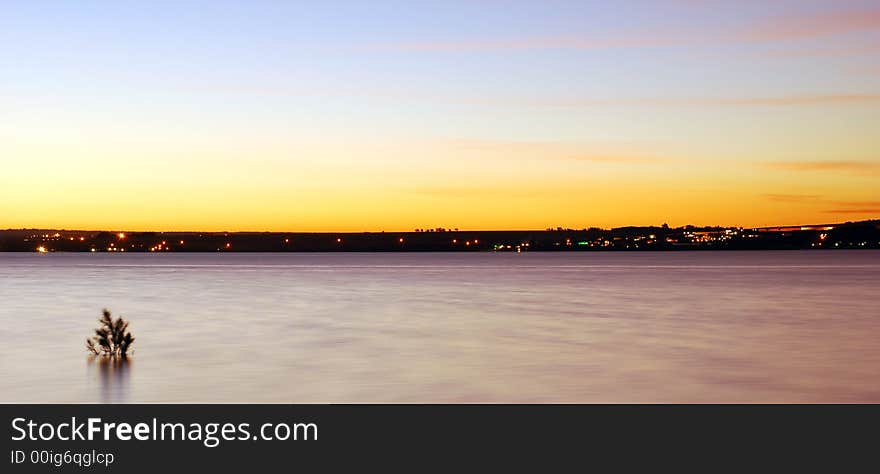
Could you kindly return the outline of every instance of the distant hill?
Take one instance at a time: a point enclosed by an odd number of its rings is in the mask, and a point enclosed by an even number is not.
[[[674,228],[663,226],[631,226],[608,229],[595,228],[506,231],[466,231],[439,229],[409,232],[312,233],[290,232],[145,232],[39,229],[11,229],[0,231],[0,251],[15,252],[243,252],[430,251],[621,251],[690,250],[847,249],[880,249],[880,219],[836,224],[802,225],[753,228],[707,226],[686,226]]]

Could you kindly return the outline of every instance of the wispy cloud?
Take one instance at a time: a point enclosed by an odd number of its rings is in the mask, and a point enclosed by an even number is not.
[[[832,208],[822,210],[821,213],[834,214],[860,214],[858,215],[875,214],[880,215],[880,201],[853,201],[826,199],[822,195],[812,194],[770,194],[762,194],[763,199],[774,202],[795,205],[799,204],[806,205],[813,207],[830,207]]]
[[[880,29],[880,8],[842,11],[831,11],[808,15],[778,18],[755,25],[744,32],[742,39],[760,41],[771,41],[817,37],[866,31],[870,31]]]
[[[767,106],[772,107],[838,104],[845,105],[872,105],[880,103],[880,93],[825,93],[823,94],[812,94],[769,96],[735,97],[675,97],[667,98],[645,97],[593,98],[541,99],[532,100],[525,98],[512,99],[488,98],[477,98],[466,100],[454,100],[450,102],[465,105],[504,106],[513,106],[531,108],[581,108],[622,106],[635,107],[691,107],[714,106],[746,107],[753,106]]]
[[[823,211],[824,213],[835,214],[873,214],[880,215],[880,207],[873,208],[858,208],[836,209],[831,209]]]
[[[630,34],[616,34],[605,37],[588,37],[573,35],[517,37],[499,38],[476,38],[457,40],[424,40],[378,43],[366,46],[366,50],[413,52],[437,52],[543,50],[561,49],[584,50],[670,46],[689,41],[686,36],[660,33],[650,34],[634,32]]]
[[[410,40],[365,45],[366,50],[412,52],[462,52],[564,49],[577,50],[685,46],[714,44],[761,43],[813,38],[852,33],[880,30],[880,8],[871,8],[771,17],[721,30],[689,29],[684,28],[647,30],[615,31],[599,35],[522,36],[501,38],[495,37],[456,39]]]
[[[841,57],[850,56],[873,55],[880,54],[880,44],[876,43],[868,43],[870,44],[828,46],[830,45],[803,47],[795,48],[787,47],[784,49],[774,49],[765,51],[763,54],[770,57]]]
[[[544,188],[540,187],[532,188],[512,185],[510,186],[424,186],[401,188],[402,192],[435,198],[456,199],[495,198],[499,197],[533,199],[560,196],[560,188]]]
[[[822,199],[822,195],[808,194],[763,194],[762,197],[770,201],[788,203],[815,203]]]
[[[880,208],[880,201],[832,201],[835,205],[847,207],[876,207]]]
[[[880,201],[831,201],[829,204],[837,207],[823,211],[824,213],[845,214],[875,214],[880,215]]]
[[[570,159],[576,161],[599,163],[620,164],[659,164],[668,162],[668,160],[654,157],[630,156],[618,155],[620,156],[608,155],[586,155],[581,154],[571,156]]]
[[[471,138],[453,138],[444,140],[439,140],[427,144],[434,148],[441,147],[456,150],[467,150],[491,153],[508,158],[516,157],[535,158],[545,160],[565,160],[598,163],[617,164],[651,164],[664,163],[669,161],[652,153],[630,152],[634,149],[646,147],[628,143],[583,143],[548,141],[525,141]]]
[[[793,161],[762,163],[762,166],[779,170],[799,172],[835,172],[860,175],[875,175],[880,173],[880,162],[870,161],[828,161]]]
[[[866,65],[859,67],[851,68],[854,72],[873,75],[880,75],[880,63],[876,64]],[[878,54],[880,54],[880,48],[878,48]]]
[[[653,97],[552,97],[478,96],[456,95],[425,89],[400,90],[391,88],[369,87],[347,84],[293,86],[274,84],[217,84],[203,87],[194,82],[179,89],[187,93],[248,95],[253,96],[278,97],[294,100],[300,99],[345,98],[350,100],[381,101],[436,104],[470,107],[524,108],[545,109],[580,109],[604,107],[709,107],[713,106],[744,107],[762,106],[773,107],[821,105],[880,105],[880,91],[832,91],[807,94],[773,95],[731,97],[705,96]],[[461,142],[465,145],[485,145]]]
[[[853,93],[849,94],[841,93],[836,94],[821,94],[766,97],[725,98],[719,99],[706,99],[702,101],[709,105],[781,105],[779,106],[792,105],[829,104],[837,103],[840,104],[856,103],[873,103],[880,102],[880,94],[866,93]]]

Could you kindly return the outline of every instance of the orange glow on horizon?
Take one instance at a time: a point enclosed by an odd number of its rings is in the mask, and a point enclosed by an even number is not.
[[[378,186],[374,192],[364,194],[359,188],[341,190],[330,200],[304,193],[262,195],[262,191],[236,193],[236,198],[222,210],[209,198],[197,197],[187,202],[178,200],[174,194],[155,197],[146,211],[135,214],[129,209],[142,207],[138,197],[150,192],[133,192],[130,201],[117,203],[100,214],[85,211],[92,207],[91,198],[76,199],[59,208],[57,202],[67,197],[11,199],[7,196],[28,196],[27,192],[0,188],[0,228],[82,229],[95,231],[124,227],[129,232],[158,231],[255,232],[407,232],[428,222],[437,223],[432,226],[465,230],[540,230],[559,227],[579,229],[589,227],[610,228],[631,225],[712,225],[754,227],[812,225],[880,218],[880,209],[868,180],[860,177],[839,176],[835,179],[808,176],[790,184],[781,183],[768,188],[747,181],[751,178],[726,178],[735,183],[721,191],[712,190],[716,177],[706,175],[702,184],[689,184],[686,176],[670,175],[657,184],[645,181],[621,179],[575,185],[535,184],[478,187],[434,192],[435,185],[428,183],[404,190],[396,190],[391,186]],[[292,200],[302,203],[293,209],[283,204]],[[200,187],[209,191],[215,184],[205,181]],[[116,235],[122,241],[128,234],[121,232]]]
[[[665,161],[626,159],[615,160],[582,152],[582,146],[545,143],[477,141],[472,142],[393,142],[362,147],[363,164],[346,157],[347,149],[317,144],[301,152],[328,159],[303,159],[303,164],[315,168],[312,187],[298,175],[295,161],[268,171],[253,168],[246,160],[230,162],[217,173],[203,171],[210,163],[206,158],[175,166],[181,181],[157,187],[166,177],[132,175],[122,170],[105,173],[88,167],[34,174],[28,168],[5,170],[0,179],[0,228],[36,228],[144,231],[400,232],[427,226],[467,230],[540,230],[548,228],[617,227],[631,225],[713,225],[755,227],[832,223],[880,217],[880,205],[876,200],[874,170],[869,163],[836,167],[778,166],[776,161],[712,161],[693,155],[673,156]],[[420,156],[410,169],[401,170],[382,156],[399,147],[403,156]],[[864,155],[868,147],[840,142],[841,155]],[[21,153],[22,162],[46,160],[46,155]],[[137,159],[141,155],[120,148],[116,153]],[[251,175],[249,182],[237,185],[236,176]],[[106,201],[107,187],[118,199]],[[170,152],[155,149],[159,157]],[[0,141],[0,155],[6,145]]]

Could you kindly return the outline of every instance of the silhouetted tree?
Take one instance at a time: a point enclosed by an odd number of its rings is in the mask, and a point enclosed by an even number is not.
[[[125,358],[131,345],[135,339],[128,330],[129,322],[125,320],[121,317],[117,318],[113,318],[110,311],[104,308],[101,320],[99,318],[100,327],[95,330],[95,335],[86,340],[86,347],[88,351],[95,355],[99,355],[107,357],[118,357]]]

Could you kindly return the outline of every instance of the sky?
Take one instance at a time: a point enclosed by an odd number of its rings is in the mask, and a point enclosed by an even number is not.
[[[403,231],[417,228],[516,229],[670,224],[757,226],[831,223],[880,217],[880,9],[876,0],[738,0],[512,1],[508,0],[356,2],[234,1],[4,1],[0,2],[0,228],[250,231]]]

